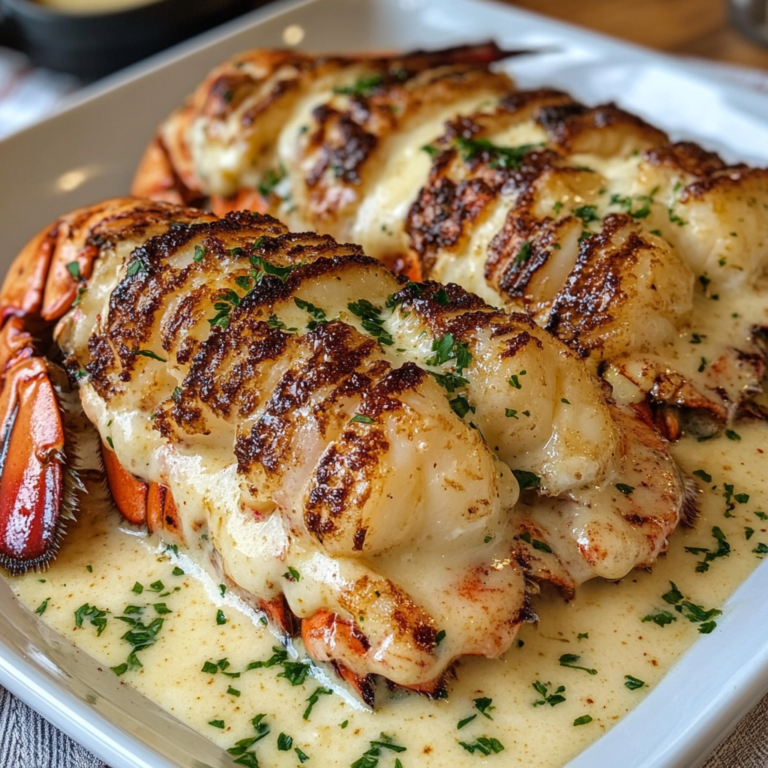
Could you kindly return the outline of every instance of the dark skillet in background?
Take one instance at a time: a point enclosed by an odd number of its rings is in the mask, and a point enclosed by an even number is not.
[[[263,4],[254,0],[157,0],[138,7],[101,13],[66,12],[27,0],[0,0],[0,44],[20,49],[31,58],[33,65],[70,73],[88,81],[99,78]]]

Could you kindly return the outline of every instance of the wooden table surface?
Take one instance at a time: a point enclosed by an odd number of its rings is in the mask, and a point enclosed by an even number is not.
[[[751,42],[729,25],[726,0],[502,0],[505,2],[660,50],[762,68],[768,70],[768,49]]]

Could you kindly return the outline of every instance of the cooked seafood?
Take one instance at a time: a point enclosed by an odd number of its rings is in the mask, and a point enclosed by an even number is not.
[[[35,354],[27,328],[42,332],[58,319],[54,337],[85,414],[98,432],[113,498],[124,516],[185,547],[195,557],[212,559],[230,586],[259,606],[287,633],[297,616],[307,650],[315,659],[331,661],[366,701],[372,702],[371,674],[379,674],[402,686],[439,696],[448,666],[462,654],[497,657],[509,647],[521,622],[531,618],[525,579],[551,580],[569,594],[577,583],[595,575],[618,579],[636,565],[650,565],[663,549],[687,499],[684,479],[660,439],[638,410],[612,403],[578,356],[524,315],[499,311],[456,285],[408,282],[356,247],[313,234],[292,234],[272,217],[241,212],[221,219],[189,209],[149,201],[115,200],[65,216],[31,242],[11,272],[1,293],[5,364],[2,484],[10,488],[0,512],[0,562],[14,571],[44,564],[55,547],[61,498],[75,492],[62,486],[68,445],[56,401],[66,388],[54,365]],[[22,533],[45,525],[45,538]]]
[[[713,301],[762,278],[768,258],[768,170],[726,165],[718,156],[688,142],[672,143],[667,135],[611,104],[589,108],[554,90],[516,91],[509,77],[489,70],[489,60],[454,64],[450,53],[377,59],[314,58],[296,53],[257,51],[241,54],[212,72],[187,103],[161,126],[137,173],[133,192],[156,199],[204,201],[219,212],[246,204],[282,217],[293,230],[310,229],[362,244],[366,253],[414,276],[456,283],[493,303],[528,311],[609,380],[619,401],[653,403],[658,423],[671,438],[680,433],[679,408],[711,416],[697,428],[708,431],[750,409],[749,398],[760,390],[765,360],[750,324],[739,325],[730,344],[717,344],[689,325],[693,303]]]

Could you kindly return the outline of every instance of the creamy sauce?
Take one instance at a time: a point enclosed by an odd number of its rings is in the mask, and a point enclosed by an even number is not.
[[[318,670],[319,677],[294,688],[277,674],[281,667],[250,670],[235,678],[201,672],[204,662],[228,658],[230,672],[242,672],[250,661],[269,658],[276,640],[256,614],[230,595],[221,596],[217,583],[184,555],[163,554],[163,544],[120,522],[117,512],[86,512],[70,530],[58,558],[48,574],[30,574],[10,581],[16,593],[32,611],[49,598],[42,619],[108,667],[124,663],[132,647],[121,638],[128,626],[117,620],[127,605],[150,606],[161,601],[169,610],[155,645],[138,654],[144,667],[126,672],[122,679],[224,748],[255,733],[249,719],[264,712],[272,733],[253,748],[264,766],[295,766],[296,753],[277,751],[277,735],[283,732],[318,765],[349,766],[383,730],[408,750],[401,755],[404,764],[439,766],[475,765],[481,756],[468,754],[458,743],[485,735],[498,739],[506,749],[487,763],[508,766],[561,766],[606,732],[647,694],[676,660],[698,638],[697,625],[680,618],[665,628],[640,620],[649,613],[671,608],[661,598],[672,579],[688,599],[706,608],[719,607],[761,560],[752,550],[768,542],[768,524],[754,513],[768,507],[768,478],[763,468],[768,426],[756,423],[738,425],[739,442],[722,438],[701,443],[685,438],[673,450],[686,470],[704,469],[713,478],[702,498],[702,514],[694,530],[679,529],[672,538],[668,555],[661,558],[652,573],[634,572],[617,584],[596,580],[583,585],[570,604],[549,591],[534,601],[541,622],[523,627],[517,644],[502,660],[462,659],[447,701],[432,702],[410,693],[391,696],[380,686],[377,712],[368,712],[344,694],[321,695],[307,722],[302,719],[307,699],[318,686],[335,686],[335,679]],[[686,553],[685,547],[717,548],[710,531],[718,525],[731,545],[731,554],[713,561],[707,573],[694,572],[701,555]],[[87,619],[76,629],[73,614],[86,601],[107,611],[107,625],[100,638]],[[563,684],[566,701],[555,706],[533,706],[540,697],[531,685],[537,681],[550,684],[549,694]],[[727,518],[722,484],[733,483],[735,494],[750,494],[748,503],[737,503]],[[559,666],[558,659],[567,652],[580,655],[580,665],[598,670],[596,675]],[[492,722],[473,710],[473,698],[493,698]],[[644,680],[647,686],[633,691],[625,688],[625,674]],[[589,713],[593,722],[576,727],[573,720]],[[459,731],[458,721],[474,713],[479,716]],[[141,617],[148,623],[158,614],[149,606]],[[219,608],[226,614],[226,624],[216,624]],[[145,587],[141,595],[131,591],[137,581]],[[208,724],[223,720],[223,730]],[[755,531],[747,541],[745,527]],[[150,589],[159,579],[164,588]],[[186,573],[173,575],[177,565]]]
[[[110,13],[146,5],[158,2],[158,0],[33,0],[38,4],[54,10],[76,13],[85,13],[89,14],[98,13]]]

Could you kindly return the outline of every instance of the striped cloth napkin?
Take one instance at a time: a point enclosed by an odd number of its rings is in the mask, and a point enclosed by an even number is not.
[[[105,768],[101,761],[63,734],[0,686],[0,768]],[[73,92],[80,83],[73,77],[31,68],[22,54],[0,48],[0,138],[48,116],[66,103],[67,95]],[[768,695],[740,724],[736,729],[715,751],[702,768],[768,768]],[[687,63],[699,67],[706,76],[739,83],[764,93],[768,92],[768,73],[738,67],[688,59]]]

